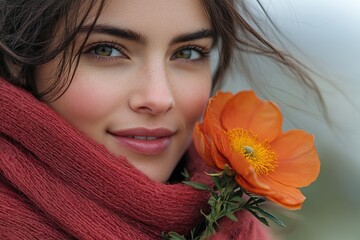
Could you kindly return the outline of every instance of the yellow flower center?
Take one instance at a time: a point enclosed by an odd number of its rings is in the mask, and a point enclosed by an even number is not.
[[[227,131],[227,134],[229,138],[231,143],[231,147],[234,152],[241,153],[253,168],[258,175],[267,174],[274,171],[277,166],[277,155],[271,147],[268,141],[261,141],[256,135],[249,131],[238,128]]]

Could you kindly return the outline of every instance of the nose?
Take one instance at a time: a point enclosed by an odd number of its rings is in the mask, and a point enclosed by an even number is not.
[[[139,71],[139,75],[137,83],[135,88],[129,100],[129,105],[132,110],[136,112],[154,115],[159,115],[163,114],[167,112],[175,106],[174,96],[171,87],[170,80],[168,76],[165,64],[153,62]]]

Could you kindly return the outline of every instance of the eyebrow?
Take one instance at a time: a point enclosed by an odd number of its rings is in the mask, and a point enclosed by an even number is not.
[[[174,44],[184,42],[192,41],[205,38],[214,38],[214,34],[212,30],[206,29],[202,30],[200,30],[195,32],[185,33],[179,35],[174,38],[173,39],[170,43],[170,44]]]
[[[109,25],[98,24],[92,28],[89,26],[84,26],[80,28],[80,32],[84,32],[86,33],[90,31],[93,33],[97,33],[109,35],[116,37],[121,38],[141,44],[147,44],[147,37],[137,32],[133,31],[129,29],[124,29],[116,27]],[[183,33],[176,36],[171,40],[170,45],[178,43],[192,41],[205,38],[214,38],[214,32],[209,29],[203,29],[193,32]]]

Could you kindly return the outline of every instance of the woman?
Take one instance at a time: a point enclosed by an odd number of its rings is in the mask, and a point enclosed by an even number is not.
[[[201,222],[200,209],[206,209],[207,195],[177,183],[182,180],[181,173],[186,166],[192,180],[208,182],[203,173],[206,168],[191,147],[191,136],[195,122],[200,119],[212,90],[219,87],[234,55],[235,50],[253,52],[270,57],[287,67],[297,77],[311,88],[313,84],[296,61],[278,51],[242,17],[248,12],[246,3],[238,4],[232,1],[195,1],[191,0],[173,1],[110,0],[102,1],[1,1],[0,28],[0,46],[1,106],[2,124],[1,129],[0,238],[8,239],[160,239],[162,232],[175,231],[188,236],[192,228]],[[225,220],[220,223],[220,230],[212,239],[267,239],[268,235],[259,223],[247,213],[241,212],[238,223]],[[219,62],[212,76],[209,53],[214,49],[219,49]]]

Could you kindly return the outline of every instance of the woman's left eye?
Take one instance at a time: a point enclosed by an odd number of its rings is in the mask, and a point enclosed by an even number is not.
[[[206,56],[208,54],[202,50],[197,49],[193,48],[185,48],[180,50],[179,50],[176,52],[171,56],[171,60],[179,59],[192,60],[198,60]]]

